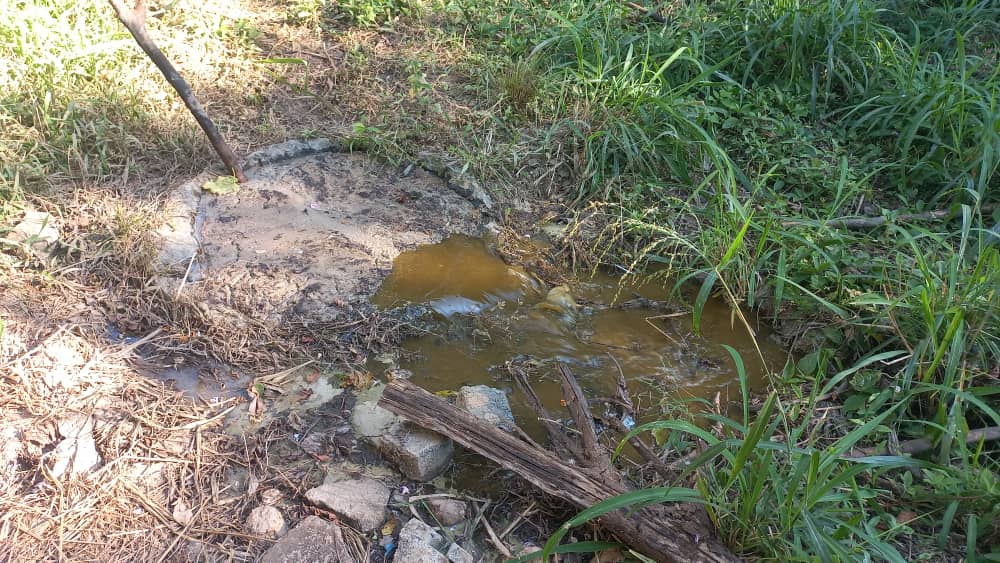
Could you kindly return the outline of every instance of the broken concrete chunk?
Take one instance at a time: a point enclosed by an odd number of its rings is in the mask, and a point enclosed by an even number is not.
[[[246,522],[246,530],[252,534],[271,538],[275,538],[283,536],[287,533],[287,525],[281,512],[273,506],[267,505],[263,505],[257,507],[252,510]]]
[[[454,446],[452,440],[441,435],[408,422],[402,420],[393,425],[381,438],[380,450],[382,455],[410,479],[425,482],[432,480],[443,472],[450,462],[454,451]]]
[[[446,556],[449,562],[454,563],[476,563],[476,560],[471,553],[466,550],[457,543],[453,543],[448,549]]]
[[[349,478],[340,480],[341,476],[331,472],[323,485],[306,491],[306,497],[309,502],[330,510],[363,532],[369,532],[378,528],[385,520],[386,508],[391,492],[389,488],[378,480],[363,477],[356,479]]]
[[[466,517],[467,506],[465,502],[456,499],[444,498],[430,498],[425,501],[429,510],[441,525],[446,526],[451,526],[463,521]]]
[[[413,518],[400,530],[399,543],[394,561],[410,563],[448,563],[448,558],[440,551],[444,546],[444,538],[428,525],[418,519]]]
[[[483,385],[461,387],[456,396],[456,406],[468,412],[474,416],[503,430],[510,432],[514,430],[514,419],[507,396],[502,390]]]
[[[356,559],[351,555],[346,546],[339,526],[315,516],[308,516],[267,551],[263,555],[259,561],[263,563],[356,563]]]
[[[156,232],[160,248],[158,259],[160,270],[182,277],[186,272],[189,281],[195,281],[199,276],[196,262],[191,262],[200,249],[195,230],[195,221],[201,196],[200,186],[208,176],[202,174],[176,189],[165,203],[166,219]],[[192,265],[192,271],[188,272],[188,265]]]

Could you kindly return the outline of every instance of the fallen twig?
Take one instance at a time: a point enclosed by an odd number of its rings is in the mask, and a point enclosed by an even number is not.
[[[892,452],[888,447],[863,448],[852,452],[848,457],[854,458],[871,456],[900,455],[908,454],[914,455],[926,452],[934,447],[934,441],[928,438],[921,438],[900,442]],[[969,444],[981,441],[993,441],[1000,440],[1000,426],[970,430],[966,435],[965,442]]]
[[[498,538],[488,520],[484,515],[481,520],[490,540],[502,555],[508,559],[512,557],[512,554],[505,544]]]
[[[665,23],[667,22],[666,18],[654,10],[650,10],[634,2],[628,1],[624,3],[629,7],[636,11],[641,13],[659,23]]]
[[[865,216],[837,218],[824,221],[797,220],[790,220],[782,222],[782,226],[809,225],[824,225],[849,229],[861,230],[874,228],[882,226],[891,221],[903,223],[922,221],[940,221],[956,214],[950,210],[936,210],[920,213],[905,213],[884,215],[876,217],[869,217]],[[993,210],[992,206],[981,207],[982,212],[988,212]]]

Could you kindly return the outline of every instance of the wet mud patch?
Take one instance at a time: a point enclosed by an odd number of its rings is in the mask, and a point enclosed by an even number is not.
[[[164,248],[159,261],[169,275],[160,280],[168,291],[186,284],[197,284],[208,293],[209,301],[222,303],[259,320],[275,322],[295,316],[321,322],[341,318],[347,305],[361,303],[374,293],[383,277],[391,270],[393,260],[403,251],[439,241],[453,233],[475,234],[483,218],[478,206],[450,186],[454,183],[414,165],[398,170],[362,154],[343,152],[330,142],[286,142],[248,160],[253,165],[246,170],[250,180],[235,193],[217,196],[203,192],[201,186],[212,177],[204,174],[180,187],[171,198],[172,220],[160,233]]]

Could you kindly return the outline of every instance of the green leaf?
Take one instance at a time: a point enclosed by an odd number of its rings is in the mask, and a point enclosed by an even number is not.
[[[300,58],[286,57],[274,57],[260,60],[258,63],[265,64],[286,64],[305,65],[308,63],[306,61]]]
[[[239,192],[240,186],[236,178],[232,176],[218,176],[215,180],[209,181],[202,185],[202,189],[205,191],[215,195],[225,195]]]
[[[709,272],[702,284],[694,304],[692,320],[693,328],[696,334],[700,334],[700,324],[705,305],[710,295],[718,276],[716,271]]]

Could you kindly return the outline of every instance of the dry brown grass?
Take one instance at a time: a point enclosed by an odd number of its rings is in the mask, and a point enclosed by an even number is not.
[[[5,322],[3,355],[0,359],[0,406],[6,427],[14,429],[3,446],[16,455],[4,459],[0,469],[6,473],[0,483],[0,559],[12,561],[47,560],[160,560],[173,551],[187,551],[190,542],[203,543],[218,558],[248,560],[270,543],[242,533],[241,518],[254,499],[235,490],[227,471],[232,466],[248,467],[249,463],[236,439],[220,431],[218,414],[236,405],[233,401],[202,405],[138,374],[132,365],[135,346],[102,345],[104,320],[86,307],[69,307],[72,288],[64,285],[34,293],[35,299],[2,303]],[[52,474],[51,450],[62,438],[58,425],[77,418],[90,421],[102,465],[91,473],[77,476]],[[180,503],[193,509],[194,518],[184,526],[172,515]]]
[[[284,514],[293,524],[305,514],[300,498],[308,476],[316,472],[316,461],[306,456],[290,464],[271,459],[268,445],[290,439],[290,428],[269,429],[267,438],[228,435],[221,426],[224,412],[247,408],[244,398],[212,402],[192,399],[144,376],[149,366],[177,361],[193,364],[212,359],[260,376],[320,355],[328,365],[349,366],[366,351],[393,344],[400,336],[398,324],[376,313],[362,311],[338,323],[266,322],[236,313],[216,314],[200,305],[202,293],[167,294],[155,285],[153,227],[159,223],[160,206],[132,195],[92,188],[77,190],[58,202],[34,198],[29,205],[55,213],[62,239],[51,254],[8,248],[0,272],[0,416],[5,430],[0,439],[0,560],[252,560],[272,543],[245,533],[242,525],[249,511],[261,502],[262,486],[249,485],[247,475],[282,492]],[[90,420],[102,464],[90,475],[53,475],[50,451],[63,439],[58,424],[80,418]],[[110,327],[137,340],[128,345],[109,339]],[[174,518],[178,504],[191,509],[193,520]],[[358,550],[365,551],[364,542],[348,533]]]

